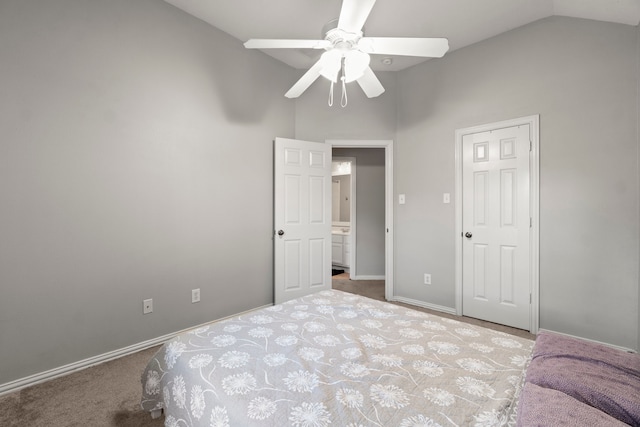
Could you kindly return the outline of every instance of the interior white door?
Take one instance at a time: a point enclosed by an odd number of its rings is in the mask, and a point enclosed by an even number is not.
[[[530,275],[530,150],[529,125],[523,125],[465,135],[462,144],[463,165],[462,178],[463,218],[462,255],[463,315],[524,329],[530,330],[530,308],[531,304]]]
[[[331,199],[332,195],[331,176],[331,144],[276,138],[274,156],[275,161],[274,170],[274,221],[275,225],[274,248],[275,304],[315,292],[331,288]]]

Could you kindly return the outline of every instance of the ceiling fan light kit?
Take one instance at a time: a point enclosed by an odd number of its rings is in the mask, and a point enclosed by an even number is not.
[[[349,83],[357,80],[363,76],[365,71],[369,67],[370,61],[370,55],[364,52],[357,50],[352,50],[345,53],[344,58],[344,72],[345,82]]]
[[[337,50],[328,50],[321,55],[320,62],[321,66],[320,75],[331,81],[336,84],[338,75],[341,69],[342,65],[342,59],[343,57],[341,52]]]
[[[289,48],[300,49],[325,49],[319,60],[303,75],[285,95],[289,98],[298,98],[320,75],[331,81],[329,100],[329,105],[333,104],[333,85],[341,79],[343,92],[341,106],[347,106],[346,83],[356,81],[368,98],[376,97],[384,93],[384,88],[370,67],[371,54],[429,57],[442,57],[449,49],[448,40],[444,38],[401,38],[367,37],[363,35],[362,28],[374,5],[376,0],[343,0],[339,19],[330,22],[322,29],[325,33],[324,40],[304,40],[250,39],[244,44],[246,48],[255,49]],[[388,64],[392,63],[392,58],[384,58],[383,63]]]

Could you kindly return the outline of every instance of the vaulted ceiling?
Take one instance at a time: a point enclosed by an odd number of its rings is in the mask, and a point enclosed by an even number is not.
[[[378,0],[364,26],[365,35],[383,37],[444,37],[449,40],[450,51],[464,47],[537,20],[553,15],[566,16],[619,23],[636,26],[640,21],[640,0]],[[322,27],[339,16],[342,0],[164,0],[169,3],[231,35],[243,42],[251,38],[306,39],[323,39]],[[294,68],[305,69],[311,66],[321,54],[318,50],[296,49],[269,49],[264,52]],[[393,56],[391,65],[384,65],[381,60],[387,57],[375,56],[370,66],[376,71],[397,71],[422,62],[424,58]]]

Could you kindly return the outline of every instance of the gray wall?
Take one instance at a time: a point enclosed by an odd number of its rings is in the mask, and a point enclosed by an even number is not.
[[[355,81],[347,85],[348,101],[347,107],[343,108],[339,104],[340,89],[337,85],[334,90],[336,99],[333,106],[329,107],[327,103],[329,88],[329,81],[320,77],[301,97],[296,100],[295,111],[295,137],[298,139],[321,142],[327,139],[395,139],[397,106],[396,101],[396,73],[376,72],[378,77],[385,88],[385,92],[377,98],[367,99]]]
[[[385,276],[385,150],[381,148],[360,148],[356,149],[344,148],[335,148],[331,151],[334,157],[356,157],[356,233],[355,237],[356,247],[356,269],[351,271],[351,275],[362,276]]]
[[[396,294],[449,307],[454,307],[454,205],[441,204],[442,192],[454,193],[454,129],[540,113],[540,327],[636,349],[639,341],[638,310],[638,141],[637,130],[638,36],[636,27],[553,16],[404,71],[398,77],[398,126],[395,163],[396,192],[407,194],[407,204],[396,208]],[[431,272],[433,285],[427,288],[422,283],[422,272]]]
[[[294,136],[294,102],[282,97],[299,74],[262,53],[244,50],[242,43],[161,1],[3,0],[0,4],[0,330],[0,384],[272,302],[272,138]],[[142,299],[154,298],[154,313],[142,316]],[[201,288],[202,302],[191,305],[192,288]]]

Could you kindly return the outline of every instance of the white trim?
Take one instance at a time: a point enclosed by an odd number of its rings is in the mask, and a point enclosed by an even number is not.
[[[603,342],[582,337],[564,333],[558,332],[551,330],[540,328],[537,333],[543,332],[547,332],[567,337],[581,340],[593,343],[602,345],[619,350],[630,353],[637,353],[636,350]]]
[[[385,280],[385,276],[383,275],[365,275],[351,276],[350,274],[350,279],[353,280]]]
[[[531,270],[530,285],[531,298],[530,319],[530,332],[536,334],[539,329],[539,115],[533,115],[509,120],[459,129],[455,130],[455,179],[456,183],[455,206],[456,215],[455,236],[455,307],[456,315],[462,315],[462,215],[462,139],[465,135],[521,125],[529,125],[531,146],[530,167],[530,213],[532,220],[530,246],[531,252],[530,266]]]
[[[350,248],[348,264],[350,265],[346,268],[350,271],[357,271],[356,266],[356,251],[355,238],[357,226],[356,203],[356,185],[357,163],[355,157],[332,157],[332,161],[349,161],[351,164],[350,194],[350,219],[349,223],[350,233]],[[337,223],[332,222],[332,226]]]
[[[422,301],[409,298],[395,296],[391,301],[398,302],[429,309],[440,312],[452,315],[457,315],[456,310],[453,308],[438,305],[429,303]]]
[[[385,241],[385,300],[392,300],[394,292],[394,239],[393,235],[394,229],[394,221],[393,216],[394,208],[393,163],[393,155],[394,149],[393,140],[325,140],[334,147],[345,148],[385,148],[385,227],[387,231]],[[355,234],[352,241],[354,246],[356,243]]]
[[[73,373],[110,361],[162,344],[180,334],[200,327],[221,321],[268,307],[273,306],[273,304],[268,304],[263,306],[205,323],[176,332],[165,335],[92,357],[35,374],[0,385],[0,396],[18,391],[18,390]]]

